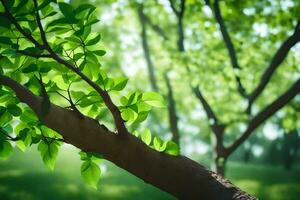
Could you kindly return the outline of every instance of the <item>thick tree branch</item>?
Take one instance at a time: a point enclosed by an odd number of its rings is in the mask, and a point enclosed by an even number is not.
[[[173,90],[168,76],[166,72],[164,75],[164,76],[167,87],[168,93],[167,92],[168,107],[168,111],[169,119],[170,129],[172,133],[172,139],[175,143],[179,144],[179,138],[180,138],[179,134],[178,123],[178,119],[176,111],[176,104],[174,100],[173,94]]]
[[[229,155],[230,154],[238,148],[240,144],[244,142],[258,126],[260,126],[263,122],[274,114],[283,107],[297,95],[300,91],[300,79],[299,79],[283,94],[274,101],[255,116],[250,122],[247,128],[243,134],[227,149],[227,154]]]
[[[261,77],[259,85],[253,90],[249,97],[249,101],[248,112],[252,111],[251,110],[252,105],[262,92],[270,80],[273,74],[287,56],[291,48],[295,45],[300,41],[300,20],[299,20],[295,28],[294,32],[288,39],[284,41],[273,57],[269,65]]]
[[[146,17],[144,13],[144,8],[143,4],[139,4],[138,11],[139,20],[141,25],[142,30],[141,31],[141,37],[143,50],[148,69],[151,86],[154,91],[158,91],[158,88],[153,64],[150,55],[149,51],[150,53],[147,37],[146,18]]]
[[[228,53],[230,57],[232,67],[236,70],[240,70],[241,69],[238,63],[238,59],[237,58],[235,49],[231,39],[224,22],[219,5],[219,1],[217,0],[215,0],[213,4],[215,17],[216,20],[219,25],[220,29],[223,39],[228,51]],[[235,75],[235,78],[237,82],[238,86],[238,90],[241,95],[246,98],[247,98],[246,90],[242,84],[240,77],[237,75]]]
[[[220,176],[207,170],[202,166],[195,162],[183,156],[172,156],[162,153],[157,152],[146,145],[137,138],[129,134],[127,140],[122,140],[114,134],[104,128],[94,120],[88,117],[81,118],[73,111],[59,107],[53,104],[50,105],[50,110],[47,116],[41,116],[41,108],[42,98],[34,95],[27,89],[15,81],[5,76],[0,76],[0,84],[10,87],[21,101],[31,107],[40,119],[45,125],[61,134],[66,142],[71,144],[85,151],[98,153],[104,156],[104,158],[112,162],[147,182],[174,195],[180,199],[219,200],[217,199],[232,200],[237,200],[243,196],[247,200],[256,199],[249,196],[245,193]]]
[[[123,136],[127,134],[128,132],[123,120],[121,116],[121,113],[117,106],[114,104],[107,91],[104,90],[98,85],[87,77],[86,75],[82,73],[80,69],[70,63],[62,58],[53,51],[47,42],[45,33],[41,24],[39,15],[37,10],[36,17],[36,19],[39,27],[42,39],[44,43],[44,45],[42,45],[33,38],[30,34],[23,30],[23,29],[19,24],[16,19],[12,16],[4,0],[0,0],[3,5],[5,9],[5,13],[8,18],[16,27],[19,32],[26,38],[34,44],[39,48],[48,51],[50,57],[71,70],[74,72],[93,88],[97,91],[110,111],[114,119],[117,130],[119,135]],[[35,3],[36,8],[37,6],[36,1],[34,1]]]

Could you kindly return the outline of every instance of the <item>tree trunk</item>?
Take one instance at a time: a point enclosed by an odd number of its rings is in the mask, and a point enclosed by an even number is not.
[[[216,171],[217,173],[223,176],[225,176],[225,170],[227,159],[228,158],[218,157],[215,159]]]
[[[88,117],[80,117],[76,112],[51,104],[49,113],[43,117],[41,109],[42,98],[35,95],[27,89],[15,81],[5,76],[0,76],[0,84],[10,87],[16,94],[19,99],[33,109],[39,118],[45,125],[61,134],[67,143],[69,143],[84,151],[98,153],[102,155],[106,159],[112,162],[148,183],[153,185],[175,196],[180,199],[214,200],[247,199],[254,199],[217,174],[209,171],[199,164],[183,156],[173,156],[158,152],[152,149],[146,145],[139,139],[130,134],[125,135],[125,137],[121,137],[110,131],[104,126],[99,124],[97,121]]]

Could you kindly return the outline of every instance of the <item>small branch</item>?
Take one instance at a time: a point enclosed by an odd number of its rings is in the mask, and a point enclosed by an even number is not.
[[[172,10],[176,15],[177,17],[179,15],[179,11],[176,9],[175,4],[173,0],[169,0],[170,5]]]
[[[24,37],[31,42],[37,47],[41,49],[44,49],[44,46],[42,45],[28,33],[24,30],[23,29],[19,24],[15,18],[13,17],[9,11],[9,10],[6,4],[5,0],[0,0],[5,10],[5,11],[4,15],[9,19],[12,24],[14,24],[18,31],[24,35]]]
[[[273,57],[268,67],[264,72],[258,85],[249,96],[249,104],[247,109],[249,113],[251,112],[251,108],[253,103],[257,99],[264,89],[269,82],[273,74],[287,56],[291,48],[295,45],[300,41],[300,20],[298,20],[298,21],[293,34],[283,42]]]
[[[192,90],[196,96],[203,106],[204,109],[206,113],[208,118],[213,120],[214,120],[214,124],[218,124],[219,122],[218,118],[217,117],[211,107],[208,103],[207,101],[202,94],[198,86],[196,87],[192,87]]]
[[[33,0],[35,9],[36,11],[36,21],[39,28],[41,37],[44,45],[48,48],[50,47],[47,40],[45,32],[43,28],[39,14],[38,5],[37,0]]]
[[[184,42],[184,33],[183,22],[183,18],[185,10],[185,0],[180,0],[180,4],[179,9],[176,9],[175,4],[173,0],[169,0],[171,8],[176,16],[177,18],[177,28],[178,38],[177,43],[178,49],[180,52],[184,52],[185,51]]]
[[[158,90],[157,82],[154,70],[154,67],[150,56],[149,43],[148,45],[147,34],[146,21],[146,17],[143,10],[144,8],[143,4],[140,4],[138,8],[138,14],[140,23],[142,28],[141,35],[142,45],[145,58],[146,61],[149,74],[149,77],[152,89],[155,91],[159,91]]]
[[[34,54],[27,52],[23,50],[16,50],[16,53],[23,54],[21,55],[37,58],[51,58],[50,54]]]
[[[164,31],[161,27],[156,24],[153,24],[153,23],[149,17],[144,14],[146,13],[143,13],[145,21],[154,31],[155,32],[160,36],[164,39],[162,40],[168,40],[168,38]]]
[[[176,111],[176,105],[174,100],[172,87],[168,76],[166,72],[164,75],[164,76],[167,87],[168,92],[167,95],[168,103],[168,107],[169,119],[170,129],[172,133],[172,139],[175,143],[179,144],[179,138],[180,138],[178,126],[178,119]]]
[[[250,136],[252,132],[266,120],[273,115],[295,97],[300,91],[300,79],[299,79],[283,94],[277,98],[277,99],[267,106],[254,117],[250,122],[247,128],[243,134],[227,149],[227,154],[229,155],[233,152]]]
[[[217,0],[215,0],[213,4],[214,8],[215,18],[217,22],[219,25],[220,29],[223,39],[228,51],[229,57],[230,55],[231,64],[234,70],[235,69],[239,70],[241,69],[238,63],[238,59],[237,58],[235,49],[231,39],[224,22],[219,5],[219,1]],[[242,97],[247,98],[246,90],[242,84],[240,77],[237,75],[235,75],[235,78],[237,82],[238,86],[238,90]],[[209,2],[205,2],[208,4],[209,6]]]

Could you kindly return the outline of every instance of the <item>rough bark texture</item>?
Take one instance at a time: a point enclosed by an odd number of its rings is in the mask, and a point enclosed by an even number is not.
[[[150,148],[137,138],[129,134],[125,137],[121,138],[114,133],[107,130],[95,120],[88,117],[79,117],[74,111],[62,108],[51,103],[49,113],[44,117],[42,117],[41,110],[41,106],[42,98],[34,95],[27,89],[15,81],[5,76],[0,76],[0,84],[7,86],[13,90],[21,101],[31,107],[40,119],[45,125],[61,134],[67,142],[85,151],[93,152],[102,154],[106,159],[112,162],[136,176],[157,187],[172,194],[180,199],[215,200],[226,199],[255,199],[240,190],[222,177],[214,173],[209,171],[199,164],[183,156],[172,156],[158,152]]]

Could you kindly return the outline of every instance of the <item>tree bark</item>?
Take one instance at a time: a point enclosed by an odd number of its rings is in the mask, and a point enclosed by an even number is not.
[[[104,158],[112,162],[148,183],[153,185],[175,196],[180,199],[216,200],[223,199],[246,199],[255,199],[240,190],[222,177],[206,169],[201,165],[183,156],[173,156],[158,152],[150,148],[137,138],[129,134],[121,138],[101,125],[95,120],[88,117],[79,117],[76,112],[51,104],[49,112],[46,116],[42,116],[41,106],[42,98],[35,95],[27,89],[15,81],[5,76],[0,76],[0,84],[7,86],[12,89],[20,100],[31,108],[45,125],[61,134],[66,142],[71,144],[85,151],[90,152],[98,153],[104,156]]]
[[[175,100],[174,100],[172,87],[168,76],[167,73],[163,76],[165,76],[165,80],[167,87],[168,93],[167,91],[168,108],[168,112],[170,129],[172,133],[172,139],[176,144],[180,145],[180,136],[178,126],[178,119],[176,111],[176,107]]]

